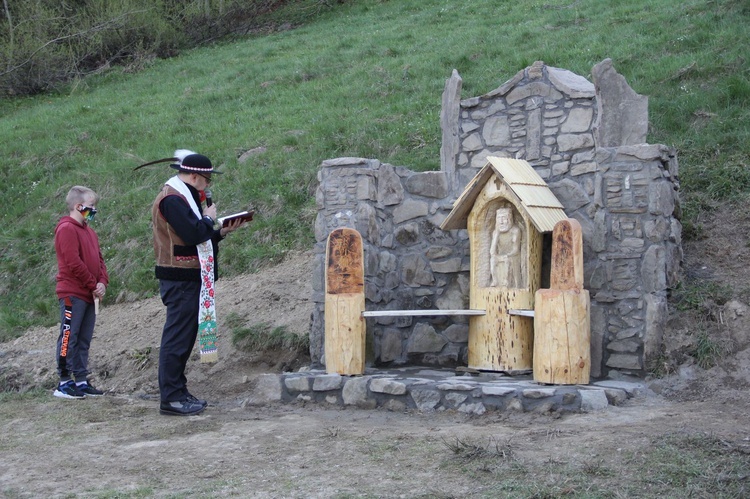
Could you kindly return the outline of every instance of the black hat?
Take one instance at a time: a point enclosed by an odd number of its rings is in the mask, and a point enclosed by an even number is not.
[[[180,149],[175,151],[174,156],[169,158],[165,158],[143,164],[135,168],[135,170],[150,165],[163,162],[172,161],[171,167],[185,173],[208,174],[223,174],[223,172],[215,171],[209,158],[205,156],[189,150]]]
[[[191,173],[214,174],[221,174],[224,172],[219,172],[213,169],[213,166],[209,158],[203,155],[186,150],[176,150],[174,159],[179,162],[171,164],[169,166],[176,169],[180,172]]]

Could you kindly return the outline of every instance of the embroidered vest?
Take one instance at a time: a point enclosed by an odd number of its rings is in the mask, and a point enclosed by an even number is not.
[[[175,195],[187,201],[179,192],[168,185],[164,185],[154,202],[152,208],[153,236],[153,243],[156,260],[155,274],[158,279],[189,281],[200,281],[200,264],[196,245],[188,245],[180,238],[161,213],[158,207],[164,198],[171,195]]]

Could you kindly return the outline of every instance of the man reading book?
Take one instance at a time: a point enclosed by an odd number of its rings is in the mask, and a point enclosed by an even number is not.
[[[156,259],[155,273],[159,283],[161,298],[167,310],[161,341],[158,372],[160,395],[160,413],[167,415],[197,415],[205,409],[207,402],[197,398],[188,391],[185,373],[187,362],[198,338],[202,362],[217,360],[216,341],[216,320],[214,304],[214,283],[218,278],[218,245],[223,238],[243,225],[246,221],[239,218],[218,229],[214,228],[217,206],[213,204],[204,207],[205,191],[211,182],[213,175],[222,173],[215,170],[208,157],[186,150],[177,150],[170,166],[178,172],[163,185],[152,206],[153,240]]]
[[[241,211],[243,212],[236,213],[222,217],[218,218],[218,223],[223,227],[227,227],[236,220],[248,221],[252,221],[254,215],[254,211]]]

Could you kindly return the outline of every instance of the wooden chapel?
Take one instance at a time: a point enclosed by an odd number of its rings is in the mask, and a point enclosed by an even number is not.
[[[442,230],[467,229],[470,243],[470,308],[486,310],[486,315],[469,316],[468,368],[479,370],[515,372],[527,372],[532,369],[534,338],[534,300],[536,291],[540,288],[542,276],[543,234],[552,232],[556,223],[567,218],[562,205],[544,181],[527,161],[490,156],[456,201],[451,212],[441,225]]]

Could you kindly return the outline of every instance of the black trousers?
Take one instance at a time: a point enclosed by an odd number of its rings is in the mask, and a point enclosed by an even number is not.
[[[201,282],[160,280],[160,293],[163,303],[166,307],[166,320],[163,328],[159,358],[158,378],[161,402],[184,401],[188,393],[185,369],[195,343],[198,331],[199,298],[201,287]]]

